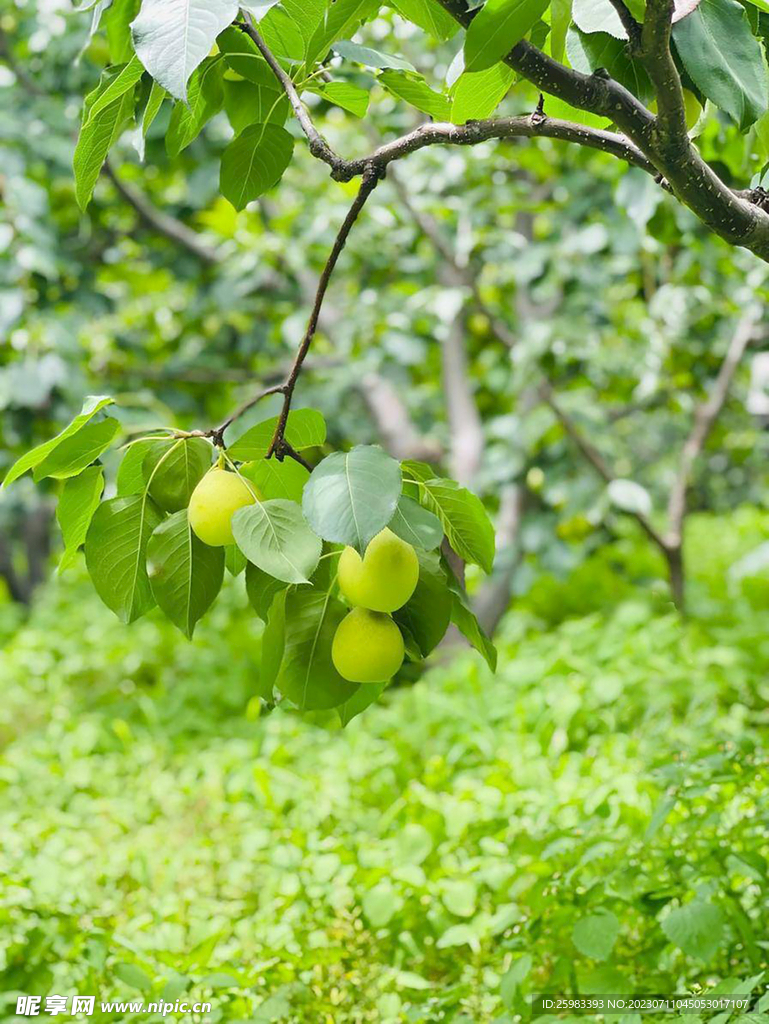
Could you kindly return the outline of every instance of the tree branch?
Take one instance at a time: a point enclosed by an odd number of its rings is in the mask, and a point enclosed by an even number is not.
[[[103,171],[113,184],[118,192],[129,205],[133,207],[139,216],[150,228],[191,253],[204,263],[214,265],[221,261],[218,252],[201,241],[197,233],[176,218],[156,208],[144,194],[120,178],[109,160],[105,160]]]
[[[351,230],[369,197],[379,182],[382,173],[376,168],[370,168],[364,175],[358,192],[339,230],[326,263],[319,279],[315,298],[304,337],[301,342],[291,369],[282,388],[284,399],[282,408],[271,444],[267,454],[268,458],[274,455],[281,461],[285,453],[291,455],[284,436],[294,390],[305,359],[309,350],[317,328],[323,302],[330,280],[339,257],[345,245]]]
[[[553,95],[578,108],[606,117],[616,124],[654,166],[678,199],[690,208],[706,226],[732,244],[745,246],[764,260],[769,261],[769,215],[749,193],[732,191],[702,158],[686,135],[685,145],[672,147],[666,131],[657,131],[657,119],[634,95],[600,69],[588,76],[560,64],[525,40],[517,44],[502,60],[543,92]],[[466,29],[476,14],[476,9],[467,10],[466,0],[437,0]],[[678,122],[669,83],[665,92],[666,111],[662,124],[674,129]],[[662,6],[672,0],[652,0]],[[659,42],[653,36],[652,46]]]
[[[669,537],[668,544],[672,546],[681,544],[683,523],[686,512],[686,498],[694,465],[701,452],[708,437],[725,404],[734,375],[753,337],[760,318],[760,312],[756,307],[752,307],[739,319],[708,399],[696,409],[692,429],[682,448],[677,474],[670,492],[668,506]]]
[[[384,448],[397,460],[410,459],[432,462],[441,461],[443,453],[439,444],[418,431],[399,393],[389,380],[376,373],[369,373],[362,380],[360,389],[382,441]]]
[[[608,484],[618,478],[598,451],[582,433],[574,422],[561,406],[549,381],[545,379],[540,386],[539,391],[542,398],[550,408],[572,441],[584,457],[604,481]],[[629,512],[628,514],[634,517],[647,535],[659,548],[667,560],[669,552],[667,540],[654,526],[643,512]]]
[[[647,0],[642,36],[642,49],[643,63],[655,89],[658,108],[655,129],[658,145],[669,161],[684,157],[692,148],[688,135],[683,91],[679,74],[672,56],[670,45],[674,0]]]

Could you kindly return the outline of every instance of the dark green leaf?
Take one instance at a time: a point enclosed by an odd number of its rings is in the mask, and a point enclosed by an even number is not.
[[[218,46],[228,66],[240,75],[255,84],[269,89],[278,90],[279,84],[274,73],[260,53],[251,39],[241,31],[232,27],[225,30],[217,39]]]
[[[285,435],[286,441],[297,451],[322,445],[326,439],[326,425],[321,413],[313,409],[298,409],[289,413]],[[227,448],[228,453],[232,458],[242,461],[250,461],[264,458],[270,446],[279,418],[276,416],[259,423],[249,429]]]
[[[286,607],[287,589],[283,588],[274,595],[267,615],[265,628],[262,635],[262,649],[258,691],[258,695],[268,701],[272,700],[274,687],[279,675],[285,647],[286,623]]]
[[[394,516],[388,524],[389,529],[416,548],[420,548],[429,550],[437,547],[443,539],[443,529],[437,517],[408,496],[402,495],[398,503]]]
[[[279,580],[265,572],[249,561],[246,567],[246,590],[249,602],[261,619],[266,622],[275,595],[280,591],[286,589],[287,584]]]
[[[392,517],[400,497],[402,485],[400,468],[397,462],[377,446],[357,446],[347,453],[334,453],[322,461],[312,473],[304,491],[303,508],[308,521],[317,534],[327,541],[352,545],[362,554],[370,540],[385,527]]]
[[[2,486],[7,486],[30,469],[34,468],[40,463],[61,443],[76,433],[102,409],[114,402],[111,397],[103,396],[90,396],[85,399],[81,412],[68,426],[52,439],[38,446],[20,457],[12,466],[6,475]]]
[[[349,683],[338,674],[332,662],[331,647],[337,627],[347,613],[347,609],[327,592],[304,588],[288,593],[286,601],[286,630],[285,651],[277,686],[285,696],[302,710],[335,708],[348,700],[358,691],[358,684]]]
[[[116,419],[108,417],[103,420],[86,424],[74,434],[60,442],[34,469],[33,478],[37,481],[49,477],[60,479],[75,476],[102,454],[110,445],[120,429],[120,424]]]
[[[284,128],[273,123],[249,125],[227,147],[222,155],[220,179],[221,192],[237,210],[243,210],[247,204],[267,191],[279,181],[290,162],[293,150],[293,138]]]
[[[488,69],[508,53],[532,28],[540,19],[549,5],[549,0],[488,0],[468,27],[464,48],[466,69],[472,73]]]
[[[146,548],[150,536],[161,520],[161,513],[150,498],[141,494],[104,501],[96,510],[86,537],[85,547],[86,563],[97,592],[104,602],[124,623],[132,622],[155,605],[146,569]]]
[[[57,517],[63,536],[65,548],[58,566],[59,574],[74,561],[78,548],[83,544],[93,515],[98,506],[103,488],[103,469],[99,466],[93,466],[86,469],[79,475],[67,480],[60,496],[57,508]]]
[[[322,549],[321,540],[308,526],[300,507],[296,502],[278,499],[250,504],[237,510],[232,517],[232,529],[237,545],[250,561],[277,579],[290,583],[306,583],[317,566]]]
[[[228,573],[234,577],[241,574],[249,563],[247,559],[237,547],[235,544],[225,546],[225,567]]]
[[[187,82],[193,72],[209,54],[218,34],[235,19],[238,4],[232,0],[143,0],[140,12],[131,27],[135,51],[147,71],[176,99],[187,101]]]
[[[735,0],[703,0],[697,8],[673,26],[673,37],[676,48],[686,70],[697,87],[720,109],[728,113],[742,130],[747,130],[769,107],[769,83],[766,62],[761,44],[753,35],[743,6]]]
[[[289,109],[288,99],[285,94],[264,86],[257,85],[249,81],[226,81],[224,83],[224,104],[227,115],[234,132],[238,134],[249,125],[268,122],[283,125],[288,117]]]
[[[437,553],[419,550],[418,554],[420,565],[419,579],[413,595],[403,607],[393,613],[393,620],[406,628],[417,643],[421,655],[425,657],[434,649],[444,636],[450,621],[452,597],[447,585],[446,578]]]
[[[160,523],[150,537],[147,547],[147,571],[155,600],[167,616],[190,640],[197,622],[213,603],[222,585],[224,569],[224,552],[222,548],[206,545],[195,536],[190,528],[186,509],[182,509]]]

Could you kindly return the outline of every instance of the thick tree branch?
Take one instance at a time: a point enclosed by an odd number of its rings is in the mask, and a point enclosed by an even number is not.
[[[125,201],[136,211],[139,216],[150,228],[191,253],[204,263],[214,265],[220,262],[219,254],[215,249],[206,245],[195,232],[176,218],[156,208],[143,193],[121,179],[108,159],[102,169]]]
[[[657,99],[658,111],[655,127],[655,134],[658,146],[668,161],[684,158],[693,148],[688,137],[683,91],[679,74],[672,56],[670,45],[674,0],[647,0],[642,37],[642,48],[643,62],[654,87]]]
[[[739,320],[708,398],[696,409],[693,427],[682,448],[677,474],[670,492],[668,506],[668,520],[669,526],[668,545],[681,545],[683,523],[686,512],[686,497],[694,466],[715,423],[724,407],[733,378],[749,344],[754,337],[761,314],[756,307],[751,307]]]
[[[399,393],[389,380],[376,373],[369,373],[362,380],[360,390],[375,424],[384,448],[397,460],[410,459],[432,462],[440,461],[444,456],[439,443],[421,434],[410,417],[408,410]]]
[[[577,107],[606,117],[617,125],[655,167],[676,197],[691,209],[705,225],[730,243],[744,246],[763,259],[769,261],[769,215],[759,204],[750,201],[755,194],[732,191],[703,159],[687,137],[684,147],[671,147],[666,133],[657,131],[657,119],[636,97],[600,69],[589,76],[559,64],[525,40],[517,43],[503,61],[544,92],[555,96]],[[469,26],[477,10],[467,10],[466,0],[437,0],[464,27]],[[678,122],[670,90],[674,87],[667,84],[666,111],[663,124],[673,129]],[[661,5],[672,0],[652,0]]]

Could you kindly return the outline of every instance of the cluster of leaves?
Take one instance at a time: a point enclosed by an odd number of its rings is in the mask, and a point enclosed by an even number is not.
[[[495,676],[476,657],[456,658],[412,688],[398,688],[342,733],[334,714],[245,716],[261,644],[242,597],[231,589],[200,627],[201,643],[191,647],[162,616],[145,616],[132,631],[116,630],[85,579],[51,584],[0,660],[0,761],[4,790],[2,805],[0,1015],[13,1019],[17,993],[102,993],[103,999],[153,999],[177,991],[214,1002],[214,1021],[359,1022],[505,1022],[530,1013],[527,997],[539,992],[751,991],[753,1007],[765,1014],[764,927],[769,900],[765,814],[767,782],[765,715],[769,658],[764,625],[768,585],[758,569],[747,588],[724,589],[724,566],[749,554],[768,529],[767,513],[745,508],[737,516],[694,516],[688,553],[699,593],[690,622],[653,610],[642,582],[619,603],[609,584],[645,558],[643,544],[615,548],[583,568],[583,593],[605,596],[599,610],[542,630],[525,600],[500,637],[502,664]],[[570,580],[535,609],[555,622],[574,583]]]
[[[168,96],[175,102],[166,133],[167,152],[173,157],[187,147],[215,114],[224,108],[235,135],[221,156],[220,189],[238,210],[279,182],[292,158],[294,139],[285,126],[290,106],[274,74],[250,38],[233,25],[240,16],[254,18],[267,45],[291,77],[296,90],[361,118],[366,115],[373,83],[420,113],[459,124],[491,115],[515,82],[515,74],[501,60],[522,38],[529,38],[559,61],[588,74],[602,67],[646,103],[654,97],[644,66],[629,53],[626,30],[610,0],[584,0],[550,4],[540,0],[487,0],[473,21],[442,82],[430,82],[401,53],[385,53],[350,38],[381,12],[382,4],[373,0],[319,0],[303,5],[287,0],[239,5],[233,0],[196,0],[177,6],[154,0],[113,0],[112,5],[94,4],[94,30],[104,18],[109,33],[111,62],[97,87],[86,99],[74,166],[79,204],[87,206],[109,149],[130,124],[143,140]],[[704,0],[677,5],[672,39],[685,84],[700,103],[729,116],[742,133],[757,124],[747,152],[766,159],[769,81],[764,50],[763,3],[742,5],[735,0]],[[393,0],[389,7],[442,44],[460,31],[456,21],[434,0]],[[551,115],[566,115],[587,124],[606,124],[604,120],[555,100],[547,106]],[[709,118],[703,114],[696,131],[702,134]],[[642,5],[629,5],[642,21]]]
[[[437,477],[429,465],[412,461],[396,462],[379,447],[362,445],[324,457],[311,473],[301,462],[267,457],[278,417],[255,424],[220,452],[218,461],[239,475],[255,500],[232,515],[233,546],[213,548],[198,538],[191,527],[187,506],[198,483],[211,468],[215,447],[208,438],[170,431],[131,440],[117,470],[114,495],[102,500],[106,480],[100,460],[120,430],[120,422],[106,413],[113,398],[93,395],[64,430],[19,458],[5,476],[4,487],[31,470],[36,481],[50,478],[63,481],[57,513],[65,544],[60,570],[70,564],[83,545],[87,567],[100,598],[125,623],[133,622],[157,605],[188,638],[221,591],[226,567],[233,577],[244,571],[250,603],[267,625],[259,695],[272,702],[276,684],[281,695],[303,710],[338,707],[345,723],[376,699],[386,684],[360,687],[345,680],[335,668],[330,654],[334,634],[347,610],[336,595],[335,563],[345,544],[364,554],[371,539],[387,526],[416,549],[421,566],[415,594],[394,614],[412,660],[422,660],[436,647],[453,621],[494,668],[497,654],[470,609],[464,590],[439,550],[444,538],[460,558],[491,572],[495,547],[494,529],[479,498],[452,480]],[[322,448],[326,440],[326,423],[317,410],[302,409],[289,413],[284,440],[296,452]]]

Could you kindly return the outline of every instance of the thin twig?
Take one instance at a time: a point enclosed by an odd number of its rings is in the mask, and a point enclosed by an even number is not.
[[[369,197],[376,187],[381,177],[381,171],[377,168],[371,168],[365,173],[358,192],[339,230],[326,263],[320,276],[314,301],[304,336],[301,342],[291,369],[283,386],[284,401],[272,441],[267,454],[268,458],[274,455],[280,460],[284,454],[291,455],[284,436],[294,390],[305,359],[309,350],[316,331],[323,302],[334,269],[352,228]]]
[[[726,401],[733,378],[754,335],[760,318],[760,312],[757,307],[752,307],[739,319],[709,396],[695,411],[693,427],[681,450],[677,474],[671,489],[668,503],[669,545],[681,544],[683,523],[686,512],[686,498],[694,465]]]

